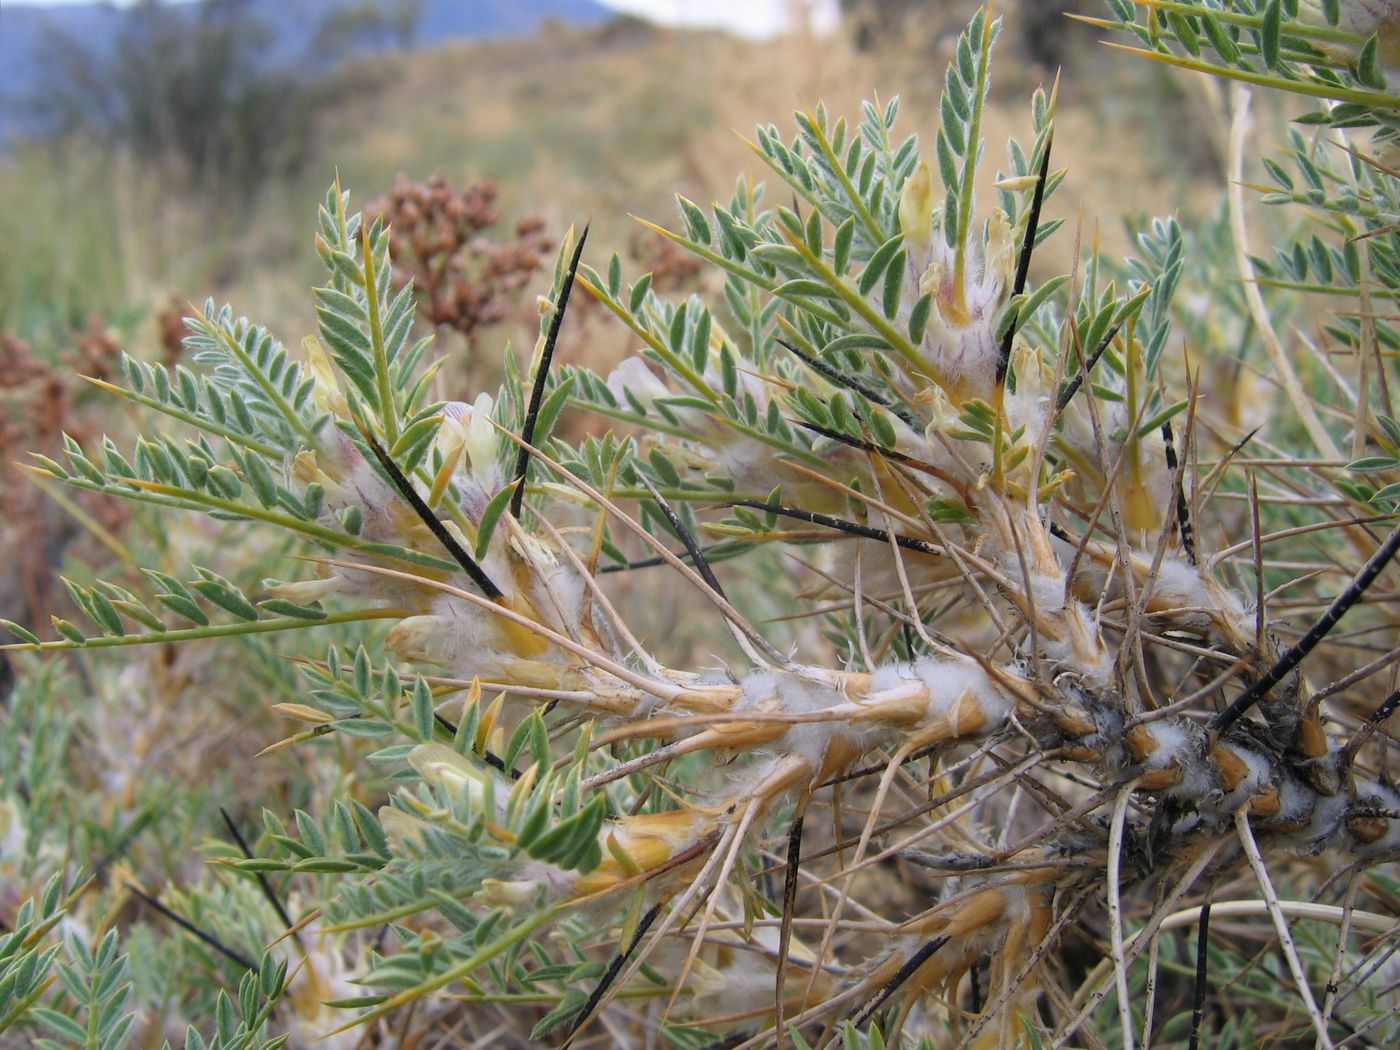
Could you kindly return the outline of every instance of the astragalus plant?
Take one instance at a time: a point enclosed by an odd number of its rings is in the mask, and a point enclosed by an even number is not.
[[[304,695],[277,709],[301,725],[272,748],[339,749],[354,773],[295,815],[269,813],[240,871],[289,878],[304,902],[274,956],[290,966],[264,1031],[331,1046],[569,1045],[1125,1046],[1294,1040],[1379,1046],[1396,1035],[1393,962],[1400,799],[1383,766],[1397,656],[1393,516],[1400,436],[1393,414],[1397,205],[1392,169],[1336,129],[1369,122],[1386,146],[1396,108],[1381,66],[1387,43],[1287,3],[1113,5],[1153,54],[1216,48],[1224,70],[1306,89],[1324,105],[1268,170],[1303,224],[1258,258],[1243,243],[1243,186],[1231,189],[1231,219],[1190,240],[1171,219],[1143,227],[1137,257],[1113,262],[1086,247],[1065,276],[1029,281],[1036,246],[1055,233],[1054,93],[1034,96],[1026,136],[993,174],[981,137],[997,23],[980,13],[959,39],[931,141],[896,136],[897,104],[867,104],[858,123],[801,112],[795,138],[762,126],[753,145],[778,180],[706,210],[682,198],[677,242],[725,273],[723,303],[664,301],[614,260],[600,272],[581,264],[585,235],[565,240],[533,353],[494,395],[436,402],[425,342],[411,343],[412,290],[391,291],[387,230],[362,223],[338,185],[321,208],[316,240],[329,275],[300,361],[265,331],[211,304],[193,326],[194,371],[126,360],[124,396],[174,421],[122,450],[77,447],[39,469],[79,487],[183,511],[249,522],[249,534],[291,540],[283,579],[243,585],[208,570],[152,573],[160,593],[74,588],[93,626],[61,622],[44,651],[318,630],[364,620],[364,641],[303,662]],[[592,295],[633,332],[640,351],[606,377],[551,361],[570,296]],[[687,596],[686,642],[668,648],[647,610],[678,589]]]

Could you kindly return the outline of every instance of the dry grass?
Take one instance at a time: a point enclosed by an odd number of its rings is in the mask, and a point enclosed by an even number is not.
[[[448,45],[432,52],[367,60],[346,75],[345,99],[329,116],[300,181],[268,186],[244,214],[174,191],[161,173],[74,142],[55,149],[25,149],[0,165],[0,237],[25,263],[0,264],[0,325],[30,337],[65,314],[133,312],[128,348],[142,357],[156,347],[155,313],[171,293],[257,304],[290,345],[313,326],[304,294],[318,272],[313,246],[302,233],[327,180],[335,173],[364,200],[388,188],[400,171],[415,179],[438,173],[461,185],[487,176],[499,180],[504,220],[541,210],[556,231],[592,219],[591,258],[626,250],[636,230],[629,213],[668,223],[674,214],[673,192],[703,202],[729,196],[737,173],[759,179],[762,167],[743,141],[757,123],[823,101],[830,112],[856,118],[862,98],[902,95],[904,131],[927,134],[935,126],[939,81],[928,71],[942,69],[956,23],[950,12],[947,37],[902,54],[858,54],[844,39],[797,36],[763,44],[721,34],[651,29],[627,23],[588,31],[556,29],[534,38]],[[1151,74],[1098,50],[1065,73],[1056,160],[1070,169],[1056,212],[1113,251],[1126,245],[1116,217],[1096,230],[1100,215],[1198,213],[1218,198],[1219,183],[1183,167],[1182,153],[1163,141],[1172,123],[1188,123],[1193,99],[1164,116],[1151,114]],[[998,96],[985,129],[991,144],[1028,131],[1028,91],[1048,76],[1044,70],[1004,60],[997,71]],[[1047,273],[1067,262],[1074,238],[1056,237],[1038,263]],[[615,338],[598,343],[596,365],[604,368],[627,348]]]

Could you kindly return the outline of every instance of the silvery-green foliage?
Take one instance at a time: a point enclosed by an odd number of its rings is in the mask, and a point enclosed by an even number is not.
[[[117,930],[109,930],[93,951],[77,935],[70,933],[64,940],[63,958],[55,960],[54,967],[66,996],[55,1001],[63,1008],[35,1007],[30,1015],[56,1039],[42,1038],[35,1044],[45,1050],[55,1050],[70,1045],[89,1047],[95,1050],[117,1050],[128,1043],[135,1016],[128,1008],[131,1004],[132,989],[129,981],[127,956],[119,953]]]
[[[63,944],[47,937],[62,919],[62,877],[54,876],[49,881],[39,899],[28,898],[18,906],[13,926],[0,940],[0,1034],[12,1028],[30,1012],[47,989],[49,975]]]

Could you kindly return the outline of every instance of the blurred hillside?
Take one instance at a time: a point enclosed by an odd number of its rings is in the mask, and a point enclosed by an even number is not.
[[[590,259],[600,265],[614,249],[644,270],[647,249],[628,213],[671,224],[676,191],[701,202],[730,195],[736,176],[760,177],[744,138],[759,120],[790,130],[790,111],[823,100],[831,112],[856,117],[861,99],[902,95],[905,132],[932,128],[940,89],[926,71],[942,67],[965,10],[955,3],[903,40],[856,47],[849,36],[826,38],[801,34],[761,44],[714,32],[670,31],[620,17],[587,28],[550,23],[534,35],[447,44],[419,51],[363,54],[317,81],[304,125],[293,128],[298,163],[254,168],[262,177],[251,194],[238,195],[220,177],[241,159],[230,151],[206,150],[195,178],[187,161],[85,131],[18,146],[0,161],[0,238],[10,249],[0,256],[0,329],[23,338],[51,359],[95,320],[138,357],[157,354],[159,309],[209,295],[278,323],[278,335],[293,347],[311,326],[308,291],[320,269],[307,230],[327,186],[338,175],[360,203],[388,191],[399,172],[418,181],[437,174],[459,187],[494,178],[501,231],[526,214],[540,214],[556,239],[569,224],[593,219]],[[1097,214],[1161,214],[1217,196],[1206,143],[1176,143],[1168,130],[1196,100],[1173,95],[1140,64],[1114,62],[1110,53],[1076,37],[1066,58],[1056,162],[1071,169],[1056,203],[1069,225],[1038,262],[1060,266],[1072,250],[1084,203],[1082,237],[1121,243],[1121,229],[1095,229]],[[1030,92],[1056,75],[1027,54],[1012,22],[1004,38],[988,142],[1026,134]],[[620,355],[620,334],[588,333],[589,353]],[[247,117],[254,125],[294,107],[274,95]],[[528,326],[504,325],[492,345],[531,339]],[[448,337],[441,351],[461,349]]]
[[[212,3],[137,4],[129,9],[105,1],[54,6],[0,4],[0,142],[12,135],[49,131],[56,116],[43,97],[53,88],[54,65],[70,66],[76,60],[86,61],[89,71],[101,71],[129,36],[138,39],[159,6],[159,16],[187,27],[209,17],[230,22],[257,43],[259,64],[266,70],[296,67],[303,72],[323,71],[353,55],[387,49],[430,48],[454,39],[529,33],[545,18],[582,26],[604,20],[609,12],[593,0],[218,0]],[[97,88],[115,93],[117,86],[96,84]]]

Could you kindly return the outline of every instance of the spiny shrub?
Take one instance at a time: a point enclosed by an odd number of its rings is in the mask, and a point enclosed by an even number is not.
[[[1055,94],[1034,95],[1025,146],[1013,141],[983,203],[983,125],[997,22],[979,13],[958,40],[932,141],[896,135],[898,104],[867,104],[855,124],[818,109],[796,115],[796,136],[761,126],[754,142],[780,189],[750,187],[708,210],[681,198],[681,228],[656,231],[723,272],[723,302],[668,301],[614,258],[599,271],[582,263],[587,232],[564,239],[533,357],[471,403],[431,401],[426,342],[411,343],[412,289],[394,290],[387,228],[362,221],[337,185],[319,210],[319,329],[297,360],[267,331],[210,302],[187,342],[193,368],[123,359],[126,398],[174,420],[174,430],[37,460],[41,473],[79,489],[246,524],[247,544],[280,544],[284,578],[248,585],[206,568],[150,571],[151,594],[104,582],[71,588],[91,625],[56,621],[57,641],[10,628],[43,652],[328,632],[324,657],[302,660],[300,693],[275,708],[301,726],[280,742],[307,765],[304,808],[263,814],[263,834],[224,861],[248,880],[172,908],[247,963],[240,1027],[223,999],[219,1046],[278,1036],[335,1047],[514,1037],[536,1045],[821,1046],[1121,1046],[1305,1040],[1381,1045],[1397,1036],[1392,971],[1400,802],[1377,745],[1397,704],[1394,569],[1400,433],[1392,408],[1400,210],[1393,167],[1348,136],[1365,127],[1389,150],[1400,102],[1388,86],[1394,21],[1282,1],[1114,3],[1111,25],[1154,57],[1298,94],[1316,105],[1266,167],[1267,203],[1291,206],[1273,251],[1252,255],[1244,236],[1245,101],[1236,99],[1228,213],[1193,239],[1172,219],[1143,225],[1132,259],[1078,253],[1071,273],[1030,281],[1037,246],[1053,234]],[[0,1027],[42,997],[48,967],[65,979],[35,1023],[77,1040],[63,1013],[107,1019],[122,965],[107,941],[58,961],[57,916],[75,893],[51,882],[0,941]],[[571,296],[590,294],[633,332],[641,351],[606,377],[551,359]],[[733,642],[714,658],[671,659],[646,610],[676,587]],[[582,410],[617,427],[567,444],[554,424]]]

